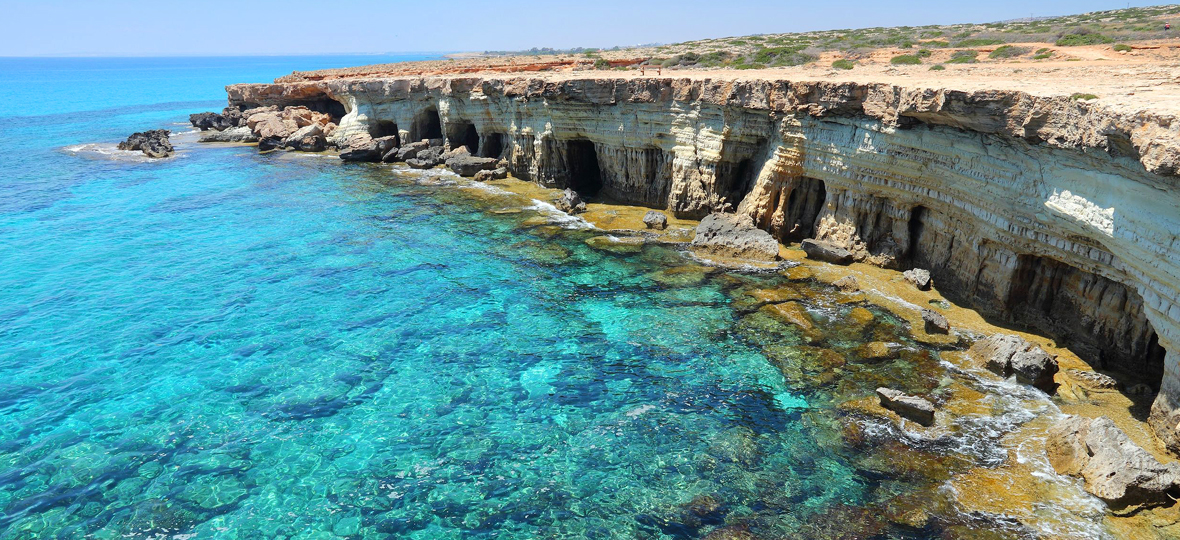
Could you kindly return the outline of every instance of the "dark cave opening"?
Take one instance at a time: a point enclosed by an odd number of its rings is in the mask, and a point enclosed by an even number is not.
[[[499,133],[491,133],[486,138],[482,156],[487,157],[500,158],[504,150],[503,139],[503,134]]]
[[[592,196],[598,193],[602,188],[602,176],[594,143],[588,140],[572,140],[567,142],[567,161],[569,173],[569,187],[582,195]]]
[[[395,122],[386,120],[379,120],[370,126],[369,134],[374,138],[393,136],[398,137],[395,141],[395,146],[400,146],[400,136],[397,124]]]
[[[925,221],[927,209],[923,206],[917,206],[912,209],[907,228],[908,230],[908,246],[906,252],[906,257],[912,265],[915,264],[919,253],[918,247],[920,242],[920,238],[925,227]]]
[[[411,126],[410,135],[413,143],[424,139],[439,139],[443,137],[441,120],[437,109],[430,107],[416,115]]]
[[[801,177],[796,181],[796,185],[790,190],[784,209],[784,214],[786,218],[785,229],[781,235],[782,239],[796,241],[812,237],[817,219],[826,200],[826,185],[822,180],[806,177]]]
[[[338,122],[346,113],[344,105],[337,101],[326,97],[322,99],[299,103],[299,105],[305,106],[310,110],[328,114],[334,122]]]
[[[467,147],[468,151],[473,155],[478,155],[479,145],[479,136],[474,124],[467,124],[461,139],[461,144]]]

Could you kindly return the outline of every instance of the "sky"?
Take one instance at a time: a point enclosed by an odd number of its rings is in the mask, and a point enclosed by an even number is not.
[[[882,26],[991,22],[1022,17],[1060,15],[1156,4],[1160,2],[1085,0],[989,0],[984,2],[863,0],[818,1],[772,0],[682,0],[674,2],[623,0],[478,1],[472,0],[321,1],[287,0],[282,2],[199,0],[177,2],[109,0],[0,0],[5,23],[0,35],[0,56],[130,56],[319,54],[517,50],[539,47],[609,47],[755,34]]]

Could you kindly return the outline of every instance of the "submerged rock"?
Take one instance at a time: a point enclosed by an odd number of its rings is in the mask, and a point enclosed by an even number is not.
[[[572,189],[566,188],[560,197],[554,203],[556,207],[560,210],[570,214],[574,214],[581,213],[586,211],[586,205],[581,199],[578,193]]]
[[[779,246],[776,240],[767,232],[755,227],[752,218],[746,215],[714,213],[705,217],[698,226],[692,242],[693,247],[721,256],[768,261],[777,260]]]
[[[949,322],[945,316],[938,312],[924,307],[921,311],[921,316],[924,323],[924,329],[927,334],[949,334]]]
[[[140,151],[150,158],[162,158],[171,156],[175,151],[169,140],[170,130],[157,129],[144,132],[137,132],[129,136],[127,140],[118,144],[117,148],[121,150]]]
[[[258,150],[261,152],[266,152],[278,149],[283,146],[284,139],[276,136],[272,136],[270,137],[264,137],[259,140],[258,145]]]
[[[864,344],[857,348],[857,353],[862,359],[870,361],[876,361],[896,358],[902,348],[902,344],[890,342],[876,341]]]
[[[666,230],[668,220],[666,215],[657,211],[647,211],[642,220],[647,229]]]
[[[882,406],[897,413],[901,416],[925,426],[933,425],[935,410],[933,404],[926,399],[906,394],[897,390],[882,387],[875,390]]]
[[[932,283],[929,271],[924,269],[911,269],[902,273],[905,280],[913,285],[920,290],[930,290]]]
[[[1015,375],[1018,382],[1031,385],[1046,391],[1052,391],[1054,384],[1053,378],[1059,369],[1055,359],[1040,348],[1015,335],[995,334],[977,342],[968,350],[969,356],[992,372],[1003,377],[1009,377]]]
[[[1163,464],[1137,445],[1106,416],[1093,419],[1076,416],[1068,416],[1049,430],[1046,448],[1050,462],[1058,473],[1080,476],[1085,480],[1085,489],[1117,510],[1131,506],[1148,506],[1171,504],[1176,496],[1180,496],[1180,463]]]
[[[802,240],[801,246],[808,258],[814,259],[831,263],[845,265],[853,262],[853,255],[850,251],[829,242],[811,239]]]
[[[851,276],[846,276],[834,282],[833,285],[845,292],[855,292],[860,290],[859,284],[856,278],[850,275]]]

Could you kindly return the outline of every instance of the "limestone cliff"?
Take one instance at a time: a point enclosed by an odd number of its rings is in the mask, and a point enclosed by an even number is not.
[[[1036,96],[1014,91],[968,91],[815,81],[642,78],[559,78],[499,75],[484,77],[396,77],[229,86],[231,105],[305,105],[342,114],[337,141],[364,131],[375,136],[397,134],[404,140],[445,137],[452,146],[465,145],[479,155],[506,158],[514,175],[547,185],[670,211],[678,217],[697,218],[719,209],[740,212],[783,241],[815,237],[842,244],[863,260],[888,267],[929,267],[942,291],[994,317],[1047,331],[1098,366],[1140,377],[1161,388],[1152,413],[1153,428],[1173,451],[1180,451],[1180,125],[1172,116],[1143,111],[1116,110],[1063,97]]]

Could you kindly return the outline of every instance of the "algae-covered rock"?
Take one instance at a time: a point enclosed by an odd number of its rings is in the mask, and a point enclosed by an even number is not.
[[[949,322],[945,316],[933,310],[926,308],[921,309],[921,315],[924,325],[924,331],[929,334],[949,334]]]

